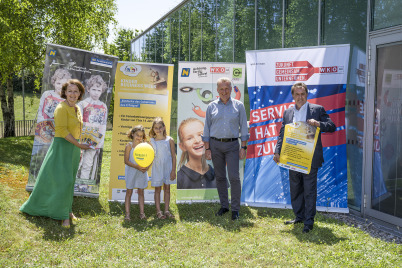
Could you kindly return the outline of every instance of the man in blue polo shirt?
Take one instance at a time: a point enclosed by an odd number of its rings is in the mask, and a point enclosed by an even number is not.
[[[239,171],[239,159],[243,159],[246,155],[247,141],[249,137],[247,123],[247,117],[243,103],[235,99],[231,98],[232,87],[231,80],[227,78],[220,78],[217,82],[217,90],[220,98],[208,104],[204,129],[203,139],[206,150],[206,158],[212,160],[214,166],[216,178],[216,183],[221,205],[220,209],[215,215],[221,216],[229,211],[228,188],[226,174],[226,165],[227,167],[231,190],[231,198],[232,220],[237,220],[239,216],[241,193],[241,185]],[[239,132],[241,141],[241,149],[239,143]]]

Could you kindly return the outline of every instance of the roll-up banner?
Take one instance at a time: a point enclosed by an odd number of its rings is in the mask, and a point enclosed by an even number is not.
[[[242,196],[242,202],[248,205],[287,208],[291,208],[288,169],[280,168],[273,160],[273,155],[279,133],[284,110],[295,105],[291,93],[291,86],[297,82],[304,82],[308,88],[308,102],[318,104],[323,106],[337,127],[335,133],[322,133],[322,140],[325,163],[318,171],[317,200],[317,209],[323,211],[348,212],[347,201],[347,174],[346,151],[345,118],[345,99],[350,49],[350,45],[327,46],[271,50],[251,51],[246,52],[248,90],[250,101],[250,137],[248,145]]]
[[[123,202],[126,194],[125,173],[124,155],[125,147],[132,139],[127,138],[127,132],[133,127],[137,125],[141,125],[145,128],[145,132],[147,136],[147,141],[150,141],[149,134],[153,121],[155,117],[161,117],[165,123],[167,135],[169,135],[170,128],[173,75],[174,66],[170,64],[136,63],[137,62],[118,62],[117,66],[114,101],[114,109],[112,139],[112,146],[110,172],[109,195],[109,200]],[[154,203],[154,189],[148,180],[148,187],[144,190],[145,203]],[[135,189],[132,196],[132,203],[138,203],[138,195]],[[151,175],[152,166],[148,171],[149,178]]]
[[[32,191],[38,173],[55,134],[54,117],[54,111],[57,105],[64,100],[60,95],[62,85],[70,79],[79,79],[84,86],[86,91],[81,101],[77,104],[81,110],[83,118],[83,128],[80,142],[87,142],[93,148],[81,152],[81,158],[74,188],[74,195],[79,195],[93,197],[98,197],[104,139],[106,130],[108,111],[113,88],[117,61],[117,57],[87,51],[53,44],[47,44],[46,55],[42,84],[42,93],[37,114],[37,122],[31,159],[29,176],[26,190]],[[101,94],[98,93],[100,88]]]
[[[186,62],[179,62],[178,81],[177,142],[177,200],[178,203],[191,202],[207,202],[218,201],[219,198],[216,187],[214,170],[212,161],[205,159],[205,149],[201,137],[204,128],[205,116],[208,104],[219,97],[217,90],[217,80],[222,77],[226,77],[232,80],[232,93],[231,97],[244,102],[245,64],[233,63]],[[191,167],[197,165],[202,167],[203,173],[195,172]],[[239,162],[240,168],[240,177],[243,178],[243,172],[244,160]]]

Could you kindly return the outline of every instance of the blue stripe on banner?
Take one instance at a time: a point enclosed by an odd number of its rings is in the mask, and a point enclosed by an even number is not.
[[[274,105],[289,103],[293,101],[293,99],[290,93],[291,89],[291,86],[262,86],[260,87],[248,87],[248,90],[250,102],[250,109],[253,110],[258,109],[269,106]],[[308,99],[311,99],[323,97],[346,92],[346,84],[332,84],[330,85],[308,85],[309,90]]]
[[[276,136],[272,137],[271,137],[263,139],[252,141],[248,141],[248,145],[258,144],[263,143],[270,141],[277,140],[278,137]]]
[[[242,202],[253,203],[257,202],[266,203],[290,204],[290,196],[288,170],[280,167],[273,161],[273,155],[256,158],[247,159],[244,177],[242,193]],[[325,162],[322,167],[318,170],[317,201],[317,206],[343,208],[347,208],[347,174],[346,151],[346,144],[336,146],[323,148]]]
[[[340,108],[331,110],[329,110],[326,111],[328,115],[329,114],[340,112],[345,111],[345,107]]]

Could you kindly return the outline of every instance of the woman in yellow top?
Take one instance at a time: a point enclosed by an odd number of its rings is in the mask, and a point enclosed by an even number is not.
[[[72,206],[74,190],[74,185],[80,159],[80,149],[90,149],[87,145],[78,143],[81,134],[82,124],[82,116],[76,102],[81,100],[85,92],[84,87],[79,80],[74,79],[70,79],[62,86],[61,97],[66,100],[58,104],[54,113],[55,127],[55,137],[47,153],[39,171],[34,188],[28,200],[21,206],[20,211],[35,216],[45,216],[62,221],[62,226],[66,227],[70,226],[70,219],[77,219],[72,212]]]

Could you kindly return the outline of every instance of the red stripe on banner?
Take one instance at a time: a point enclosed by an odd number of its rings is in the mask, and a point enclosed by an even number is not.
[[[268,141],[264,143],[248,145],[247,152],[247,159],[254,158],[256,158],[269,155],[273,155],[275,150],[275,145],[276,147],[277,140],[272,140],[274,141]]]
[[[316,104],[318,104],[324,107],[326,111],[335,109],[344,108],[345,106],[345,99],[346,93],[338,93],[340,94],[336,94],[324,97],[312,99],[309,99],[308,102]]]
[[[333,113],[329,115],[331,119],[334,123],[336,127],[344,126],[345,124],[345,111],[340,111],[342,112]]]
[[[344,144],[346,144],[346,132],[344,129],[331,133],[322,133],[321,135],[322,143],[323,147],[327,147],[336,146]]]
[[[252,141],[264,139],[278,136],[282,125],[282,122],[275,122],[277,123],[273,123],[261,126],[253,127],[251,127],[249,132],[250,136],[249,141]]]

